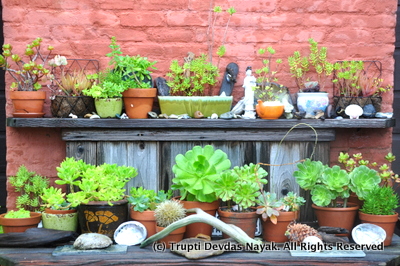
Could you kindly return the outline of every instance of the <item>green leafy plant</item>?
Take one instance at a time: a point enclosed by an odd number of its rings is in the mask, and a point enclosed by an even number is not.
[[[281,199],[284,206],[282,210],[283,211],[299,211],[301,206],[305,204],[305,202],[306,202],[304,198],[291,191]]]
[[[43,210],[41,198],[44,189],[49,187],[49,180],[45,177],[39,175],[34,172],[29,171],[23,164],[18,169],[18,170],[15,176],[8,177],[10,184],[14,187],[16,192],[21,193],[16,199],[16,208],[23,209],[31,211],[39,211]]]
[[[43,195],[41,195],[41,198],[43,202],[43,206],[50,209],[57,210],[68,210],[77,207],[77,205],[72,206],[72,204],[68,203],[66,200],[66,193],[62,192],[61,188],[56,188],[52,186],[43,190]]]
[[[350,196],[350,192],[354,192],[358,197],[363,198],[370,191],[379,185],[380,179],[376,171],[365,166],[360,166],[355,168],[349,173],[337,165],[331,167],[324,165],[319,161],[312,161],[308,159],[297,165],[298,169],[293,174],[300,187],[306,190],[310,190],[312,195],[311,200],[318,206],[341,207],[347,207],[347,200]]]
[[[122,93],[123,91],[124,93],[125,89],[121,84],[114,83],[109,81],[104,81],[98,84],[98,86],[95,82],[90,88],[83,90],[84,95],[92,97],[96,99],[101,98],[105,99],[106,98],[117,98],[122,97]]]
[[[119,166],[116,164],[109,164],[105,163],[101,165],[97,166],[84,163],[82,160],[76,160],[73,158],[68,158],[57,168],[59,180],[55,180],[56,184],[65,185],[70,185],[70,192],[67,196],[67,200],[72,206],[76,206],[82,203],[86,204],[90,201],[108,201],[109,205],[112,205],[111,201],[116,201],[124,199],[125,195],[125,187],[126,183],[137,175],[137,171],[134,167],[124,166]]]
[[[161,227],[166,227],[173,223],[186,217],[186,210],[183,206],[183,204],[177,201],[173,200],[167,200],[163,202],[162,202],[156,207],[154,215],[155,215],[157,225]]]
[[[180,192],[181,200],[208,202],[212,202],[217,200],[214,184],[216,180],[220,178],[221,173],[231,167],[231,163],[226,153],[219,149],[215,150],[212,145],[207,145],[203,147],[199,146],[195,146],[190,150],[185,153],[185,155],[179,153],[175,158],[175,165],[173,165],[172,170],[176,177],[172,179],[173,185],[170,187],[174,190],[179,190]]]
[[[262,59],[262,67],[258,69],[255,69],[256,79],[257,85],[254,89],[256,97],[264,101],[275,101],[280,99],[280,95],[283,91],[283,86],[279,84],[276,75],[278,73],[280,65],[282,64],[282,59],[275,59],[275,66],[273,70],[272,63],[272,57],[277,52],[271,47],[266,48],[268,49],[261,48],[257,51],[259,55],[264,55],[267,51],[269,57]]]
[[[154,211],[159,203],[163,202],[172,198],[172,190],[168,190],[166,193],[164,190],[159,190],[157,193],[153,190],[148,190],[141,187],[135,188],[137,187],[132,187],[130,190],[130,196],[128,199],[129,203],[131,203],[135,211],[144,212],[142,211],[149,210]]]
[[[10,86],[11,90],[24,91],[32,91],[41,89],[42,85],[39,83],[50,73],[50,69],[45,66],[54,48],[48,45],[46,54],[41,51],[42,43],[42,38],[37,38],[27,45],[24,53],[25,59],[21,56],[13,52],[13,47],[9,44],[4,44],[2,47],[3,52],[0,56],[0,66],[11,75],[14,81]]]
[[[215,192],[217,197],[228,204],[228,210],[232,210],[232,202],[238,205],[238,212],[245,212],[250,207],[255,207],[259,202],[259,197],[260,193],[259,188],[259,184],[267,184],[268,180],[263,178],[269,174],[258,164],[254,164],[250,163],[249,165],[237,166],[230,170],[224,171],[220,176],[220,178],[215,181]]]
[[[351,172],[354,168],[359,166],[364,165],[368,167],[377,171],[379,176],[381,179],[381,185],[384,186],[389,186],[387,185],[393,186],[393,183],[400,183],[400,179],[397,173],[396,175],[391,168],[392,163],[396,160],[396,156],[389,152],[384,158],[388,162],[379,165],[377,162],[372,162],[368,160],[363,159],[362,153],[358,153],[351,156],[348,153],[340,152],[338,159],[342,166],[346,171]]]
[[[380,76],[380,73],[375,73],[366,69],[364,61],[357,61],[353,60],[351,61],[342,61],[334,63],[334,76],[333,83],[338,86],[335,89],[335,95],[339,96],[354,97],[360,97],[379,96],[393,88],[391,84],[384,86],[382,86],[383,80]]]
[[[5,215],[4,218],[29,218],[30,216],[30,211],[24,209],[20,209],[16,211],[12,210],[8,211]]]
[[[398,194],[394,191],[392,187],[385,186],[381,187],[376,187],[368,193],[364,199],[364,203],[360,211],[367,214],[378,215],[391,215],[395,214],[395,209],[399,207],[399,198]]]
[[[334,68],[332,63],[327,60],[327,47],[318,48],[318,42],[311,38],[309,40],[309,47],[310,51],[308,56],[302,56],[299,51],[295,51],[292,56],[288,56],[289,70],[290,72],[295,79],[295,80],[300,92],[312,92],[316,91],[323,90],[327,80],[332,74]],[[311,82],[309,81],[318,81],[316,82]]]
[[[178,60],[172,60],[170,67],[170,71],[166,75],[169,79],[166,84],[171,88],[171,95],[186,96],[204,95],[205,89],[216,84],[218,75],[218,70],[217,66],[213,65],[212,63],[208,62],[205,54],[202,54],[198,57],[194,57],[193,53],[193,59],[187,60],[181,65],[179,64]]]

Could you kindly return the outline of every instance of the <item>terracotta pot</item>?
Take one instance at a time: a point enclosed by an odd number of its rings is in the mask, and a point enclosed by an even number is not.
[[[46,91],[10,91],[9,97],[12,101],[13,105],[13,114],[12,112],[13,117],[24,118],[38,118],[44,116],[43,108],[46,97]]]
[[[186,230],[186,226],[184,226],[182,227],[171,232],[171,233],[157,242],[161,243],[165,243],[166,247],[166,248],[170,248],[170,243],[172,242],[176,243],[181,241],[183,238]],[[156,232],[160,232],[160,231],[164,230],[165,227],[160,227],[156,225]]]
[[[360,211],[358,212],[359,216],[359,220],[360,219],[362,223],[369,223],[377,225],[381,227],[385,230],[386,234],[386,237],[384,241],[384,246],[388,246],[391,245],[392,239],[396,225],[396,223],[398,220],[398,213],[396,213],[392,215],[373,215],[364,213]]]
[[[297,219],[298,215],[298,212],[280,212],[279,216],[276,218],[278,219],[277,224],[273,224],[270,219],[269,219],[265,221],[262,220],[262,233],[263,239],[269,242],[275,242],[279,243],[286,242],[288,241],[287,235],[286,237],[285,234],[287,227],[292,221]]]
[[[346,236],[349,236],[353,227],[354,223],[359,207],[357,204],[348,202],[348,208],[342,208],[320,207],[312,203],[312,208],[313,208],[317,217],[319,227],[320,226],[327,226],[344,228],[348,230],[349,234],[342,234]]]
[[[78,227],[78,215],[77,210],[74,209],[70,210],[54,210],[46,208],[42,215],[43,227],[48,229],[52,229],[68,231],[76,231]]]
[[[155,88],[142,89],[136,88],[132,88],[127,90],[122,93],[126,113],[130,119],[144,119],[148,117],[147,113],[152,110],[154,99],[157,94],[157,89]]]
[[[87,114],[91,114],[95,111],[94,100],[92,97],[84,96],[69,96],[57,95],[51,101],[51,112],[54,117],[64,118],[68,118],[70,113],[71,113],[79,117],[83,117]]]
[[[156,222],[154,214],[154,211],[147,210],[142,212],[132,210],[134,209],[132,208],[131,207],[130,213],[130,217],[135,221],[137,221],[141,223],[145,226],[147,233],[147,238],[155,234],[156,232]]]
[[[95,99],[95,105],[96,113],[102,118],[115,118],[118,113],[119,116],[122,112],[123,106],[123,102],[122,98],[109,98],[105,99]]]
[[[19,232],[24,232],[28,229],[37,227],[40,221],[41,221],[42,213],[32,212],[30,213],[31,217],[27,218],[5,218],[3,217],[7,214],[1,214],[0,217],[0,225],[2,225],[4,233]]]
[[[233,224],[238,227],[242,229],[249,237],[254,238],[255,236],[256,227],[257,223],[257,220],[259,216],[255,211],[253,212],[237,212],[225,211],[219,207],[218,212],[218,213],[220,220],[228,224]],[[223,235],[222,233],[223,238],[229,238],[230,236],[223,233]]]
[[[83,204],[79,205],[78,210],[78,217],[80,228],[82,233],[97,233],[106,235],[113,239],[114,232],[118,227],[121,224],[127,221],[128,215],[128,200],[119,200],[121,201],[110,202],[114,205],[109,205],[107,201],[92,202],[88,202],[88,204]]]
[[[256,106],[256,111],[258,116],[263,119],[278,119],[283,114],[284,110],[284,106],[282,103],[278,102],[264,102],[260,100],[257,100],[258,104]]]
[[[193,223],[186,226],[185,238],[188,238],[195,237],[199,234],[201,234],[206,235],[211,237],[213,229],[214,228],[210,225],[205,223]],[[215,216],[218,208],[219,206],[219,201],[215,201],[210,203],[206,202],[186,201],[180,201],[183,205],[185,209],[199,208],[203,210],[205,212],[213,216]],[[189,213],[186,215],[191,215],[196,213]]]

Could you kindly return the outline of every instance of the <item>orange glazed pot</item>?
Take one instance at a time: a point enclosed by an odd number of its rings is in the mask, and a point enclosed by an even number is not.
[[[261,100],[257,100],[258,104],[256,106],[256,111],[258,116],[263,119],[278,119],[283,114],[284,110],[284,106],[282,103],[278,102],[262,102]]]
[[[144,119],[148,117],[147,113],[152,110],[154,99],[157,94],[157,89],[155,88],[139,89],[141,88],[132,88],[127,90],[122,93],[124,102],[125,109],[126,113],[130,119]]]

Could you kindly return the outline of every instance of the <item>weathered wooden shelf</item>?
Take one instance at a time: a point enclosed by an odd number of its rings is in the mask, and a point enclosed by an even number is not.
[[[169,129],[190,128],[219,129],[238,129],[242,128],[251,129],[272,129],[276,128],[283,129],[288,129],[300,123],[299,128],[307,128],[307,124],[315,128],[387,128],[395,126],[395,118],[385,119],[343,119],[339,120],[335,119],[327,119],[323,120],[311,119],[304,119],[300,120],[294,119],[263,120],[264,119],[234,119],[230,120],[216,119],[133,119],[127,119],[123,120],[117,119],[91,119],[51,118],[7,118],[7,126],[12,127],[38,127],[61,128],[112,128],[116,129],[121,128],[171,128]]]

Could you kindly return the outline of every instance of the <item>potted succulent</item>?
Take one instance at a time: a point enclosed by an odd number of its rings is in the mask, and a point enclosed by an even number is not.
[[[92,114],[95,110],[93,97],[83,95],[83,91],[89,89],[93,84],[94,80],[89,79],[84,69],[75,70],[67,69],[58,62],[64,59],[58,55],[48,62],[53,67],[52,71],[53,79],[53,83],[50,87],[53,93],[51,97],[51,112],[54,117],[67,118],[71,114],[75,115],[79,117],[83,117],[87,114]],[[60,65],[60,70],[56,67]]]
[[[305,199],[297,195],[297,194],[293,192],[288,192],[288,194],[280,200],[278,200],[276,194],[268,192],[261,191],[260,199],[260,205],[257,209],[257,213],[261,214],[262,222],[262,231],[263,239],[267,241],[280,242],[285,242],[288,240],[285,234],[288,225],[299,217],[299,207],[305,203]]]
[[[216,192],[216,196],[220,198],[227,205],[218,209],[218,215],[222,221],[228,224],[234,224],[246,232],[249,237],[253,238],[255,234],[258,215],[255,208],[259,202],[260,186],[267,184],[268,180],[263,178],[269,174],[258,164],[254,164],[250,163],[249,165],[237,166],[230,170],[224,171],[216,181],[214,187]],[[228,238],[227,234],[223,234],[223,238]]]
[[[125,193],[125,185],[138,174],[134,167],[124,166],[119,166],[115,164],[109,164],[105,163],[98,166],[87,164],[81,160],[77,160],[73,158],[66,158],[57,169],[57,174],[60,179],[54,182],[59,185],[68,185],[69,191],[66,197],[67,201],[73,206],[78,206],[78,219],[82,233],[99,233],[104,234],[112,238],[115,230],[118,226],[127,220],[128,216],[128,204]]]
[[[363,165],[356,167],[349,173],[337,165],[330,167],[319,161],[312,161],[308,159],[297,165],[298,169],[293,174],[297,182],[302,189],[311,191],[313,204],[312,206],[317,216],[319,226],[331,226],[344,228],[350,231],[353,226],[359,205],[352,203],[347,203],[352,191],[361,199],[365,199],[367,193],[379,185],[381,179],[375,170]]]
[[[334,64],[334,76],[333,81],[334,85],[334,105],[336,114],[345,117],[349,117],[344,112],[346,107],[353,104],[358,105],[363,108],[368,105],[373,105],[373,110],[367,110],[364,115],[367,117],[374,117],[375,113],[381,111],[382,94],[392,89],[392,85],[383,85],[383,79],[381,78],[382,66],[381,62],[377,61],[359,61],[353,60],[351,61],[339,61]]]
[[[399,198],[398,194],[394,191],[392,187],[388,186],[379,186],[374,189],[368,193],[364,199],[363,207],[359,211],[359,218],[362,223],[369,223],[377,225],[383,228],[386,233],[386,237],[384,241],[384,246],[388,246],[392,243],[392,239],[398,218],[398,214],[395,209],[399,207]]]
[[[167,200],[171,199],[172,195],[172,190],[168,190],[166,193],[163,189],[156,192],[153,190],[148,190],[141,187],[132,187],[130,190],[130,195],[128,201],[131,205],[130,216],[133,220],[138,221],[144,225],[147,231],[147,237],[153,236],[156,232],[156,222],[154,212],[158,204]]]
[[[328,93],[323,91],[327,80],[332,74],[334,65],[327,60],[327,47],[318,48],[318,42],[311,38],[309,40],[309,47],[310,51],[308,56],[302,56],[299,51],[295,51],[292,56],[288,56],[289,70],[294,78],[299,91],[297,95],[297,106],[300,112],[304,112],[309,115],[314,115],[316,112],[321,111],[325,112],[326,108],[329,104],[329,100]],[[303,93],[307,91],[307,95]]]
[[[256,83],[257,85],[254,89],[257,100],[256,111],[259,116],[264,119],[277,119],[282,115],[284,111],[285,103],[288,103],[288,97],[287,88],[279,84],[276,75],[278,72],[279,67],[282,63],[282,59],[275,59],[275,69],[272,68],[272,57],[276,52],[271,46],[266,49],[261,48],[257,51],[259,55],[263,55],[268,51],[268,58],[262,60],[262,67],[254,71],[256,75]]]
[[[113,73],[121,77],[120,82],[125,89],[123,93],[122,92],[125,110],[129,118],[142,119],[147,117],[147,113],[152,110],[153,102],[157,94],[157,89],[153,87],[153,84],[150,69],[156,69],[154,65],[156,61],[150,62],[147,57],[122,55],[121,47],[117,43],[116,37],[112,37],[110,48],[113,50],[107,56],[111,58],[108,65],[113,66]]]
[[[43,228],[70,231],[76,231],[78,226],[78,217],[76,209],[77,205],[72,205],[66,201],[66,193],[62,192],[61,188],[51,186],[44,189],[41,198],[45,207],[45,209],[42,213]]]
[[[180,194],[180,199],[186,209],[199,208],[211,215],[215,216],[219,203],[214,184],[223,172],[231,167],[231,163],[226,153],[219,149],[214,149],[213,145],[207,145],[203,147],[199,146],[195,146],[184,154],[178,154],[175,158],[175,165],[173,165],[172,170],[175,176],[172,180],[173,183],[171,187],[174,190],[179,190]],[[200,233],[211,236],[212,230],[212,226],[201,223],[194,223],[187,226],[185,237],[194,237]]]
[[[21,193],[16,199],[16,203],[17,211],[11,210],[9,212],[0,215],[0,225],[2,225],[5,233],[14,232],[24,232],[27,228],[37,227],[41,219],[41,214],[40,212],[43,208],[41,199],[41,195],[43,195],[43,190],[49,186],[49,180],[45,177],[39,175],[34,172],[30,172],[23,164],[18,169],[18,170],[15,176],[10,176],[9,179],[10,184],[14,187],[15,191]]]
[[[169,225],[186,217],[186,210],[183,205],[183,204],[177,201],[173,200],[167,200],[158,204],[154,212],[155,217],[156,221],[156,231],[159,232]],[[167,236],[158,241],[165,243],[166,248],[170,248],[170,242],[178,242],[182,240],[184,236],[186,230],[186,226],[183,226],[173,231]]]
[[[42,38],[37,38],[27,45],[24,54],[26,58],[13,52],[13,46],[9,44],[4,44],[2,47],[3,52],[0,56],[0,66],[6,71],[7,71],[14,80],[10,87],[11,90],[9,96],[13,103],[13,117],[43,117],[44,114],[43,109],[44,102],[46,98],[46,91],[39,91],[42,87],[41,81],[51,72],[46,64],[54,48],[48,45],[46,53],[41,50],[42,44]]]

